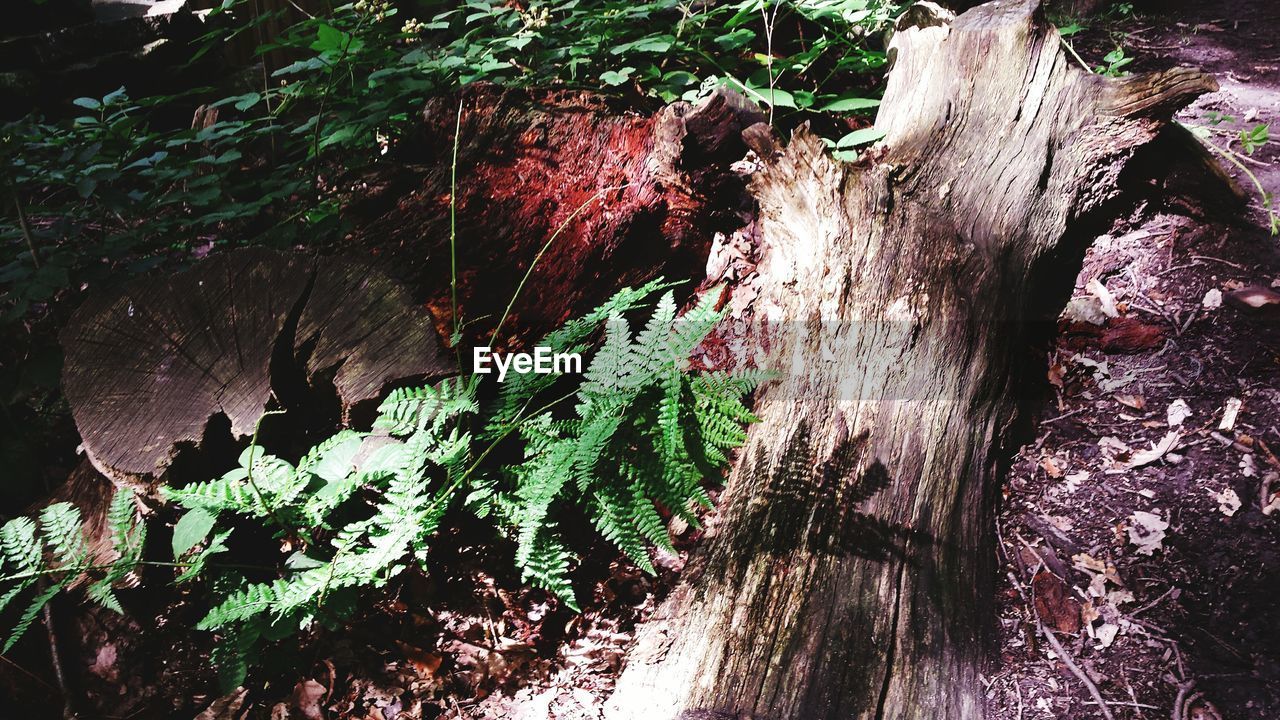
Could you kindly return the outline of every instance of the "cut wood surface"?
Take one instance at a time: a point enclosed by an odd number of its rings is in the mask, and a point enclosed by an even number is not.
[[[888,135],[852,166],[832,160],[819,138],[801,130],[784,149],[772,147],[762,127],[749,133],[765,164],[750,187],[761,208],[758,276],[734,292],[750,292],[755,342],[782,377],[759,392],[755,409],[760,418],[732,471],[717,520],[678,587],[642,631],[605,716],[615,720],[689,718],[968,720],[984,717],[982,673],[992,604],[993,512],[1000,473],[1017,442],[1020,404],[1044,372],[1034,349],[1067,299],[1086,245],[1119,209],[1121,180],[1136,150],[1152,141],[1179,107],[1217,86],[1211,78],[1186,68],[1113,80],[1084,72],[1063,51],[1035,1],[1000,0],[955,17],[928,2],[915,5],[900,21],[889,51],[894,64],[876,123]]]
[[[345,417],[355,405],[377,399],[391,382],[439,376],[456,369],[444,351],[427,312],[413,306],[405,289],[361,260],[319,258],[251,248],[217,255],[175,275],[142,278],[91,298],[77,311],[61,336],[66,356],[62,383],[88,458],[100,472],[117,482],[144,486],[163,475],[181,448],[200,445],[213,417],[224,416],[234,437],[249,437],[284,377],[297,377],[322,392],[331,381]]]

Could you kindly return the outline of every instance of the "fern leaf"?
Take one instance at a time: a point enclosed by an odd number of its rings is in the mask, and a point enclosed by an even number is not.
[[[67,569],[77,568],[83,564],[86,553],[86,548],[79,508],[67,502],[59,502],[47,506],[41,510],[39,517],[41,534],[45,543],[61,567]]]
[[[474,413],[477,409],[475,397],[476,383],[474,376],[446,378],[433,387],[405,388],[394,390],[379,407],[379,414],[373,428],[387,431],[392,435],[403,436],[428,427],[440,427],[448,420],[459,415]]]
[[[573,555],[568,551],[548,533],[539,538],[538,545],[531,553],[528,562],[522,565],[522,581],[547,590],[562,600],[568,607],[576,612],[581,611],[575,599],[569,577],[569,567]]]
[[[65,587],[65,580],[50,585],[38,593],[19,618],[4,645],[0,650],[0,654],[7,653],[26,632],[34,621],[36,616],[53,597]]]

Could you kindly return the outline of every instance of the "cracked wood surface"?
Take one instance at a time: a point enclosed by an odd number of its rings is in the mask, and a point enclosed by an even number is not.
[[[1186,69],[1113,81],[1086,73],[1068,59],[1034,1],[1000,0],[955,17],[925,2],[905,14],[890,46],[893,65],[877,124],[888,136],[853,166],[833,161],[818,138],[800,130],[785,149],[772,148],[758,127],[749,134],[765,161],[751,188],[760,205],[760,261],[750,306],[755,339],[781,377],[758,393],[755,410],[763,421],[752,429],[721,498],[721,514],[676,589],[639,636],[605,716],[612,720],[711,717],[801,719],[971,720],[984,717],[981,673],[989,618],[994,493],[1017,434],[1025,388],[1044,375],[1033,349],[1066,299],[1086,245],[1118,207],[1122,176],[1135,151],[1155,138],[1175,110],[1216,85],[1208,76]]]
[[[88,458],[99,471],[116,482],[145,486],[162,476],[182,448],[200,446],[213,418],[224,415],[234,437],[248,437],[285,376],[311,386],[302,392],[336,392],[344,417],[358,404],[377,400],[388,384],[405,379],[437,377],[454,370],[426,311],[413,307],[404,288],[362,261],[340,258],[318,259],[259,248],[222,253],[174,275],[144,277],[90,298],[74,315],[62,335],[65,359],[62,383]]]

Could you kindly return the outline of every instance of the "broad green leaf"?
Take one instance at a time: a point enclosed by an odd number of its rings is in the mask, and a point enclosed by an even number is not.
[[[885,131],[872,127],[856,130],[845,135],[837,141],[836,146],[839,149],[848,149],[875,142],[881,139],[886,135]]]
[[[868,109],[878,107],[881,101],[877,99],[853,97],[846,97],[834,101],[819,108],[819,112],[849,112]]]
[[[216,515],[200,508],[190,510],[182,516],[174,526],[172,541],[173,557],[179,559],[194,547],[205,540],[216,522]]]

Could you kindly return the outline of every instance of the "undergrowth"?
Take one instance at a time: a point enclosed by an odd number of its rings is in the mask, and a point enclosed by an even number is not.
[[[0,421],[11,428],[0,436],[0,457],[10,463],[12,487],[34,496],[48,462],[20,431],[51,407],[58,411],[56,330],[82,295],[125,274],[178,266],[233,245],[329,246],[345,237],[359,219],[349,209],[415,126],[425,100],[481,81],[511,86],[563,85],[660,100],[695,99],[724,84],[738,89],[769,109],[774,122],[786,127],[811,119],[846,158],[877,135],[866,128],[878,102],[885,65],[884,31],[902,5],[886,0],[741,0],[724,4],[681,0],[556,0],[529,4],[495,0],[425,0],[396,6],[377,0],[338,5],[321,16],[305,17],[285,1],[226,0],[202,18],[207,35],[197,42],[194,62],[207,63],[225,47],[245,43],[256,48],[245,64],[229,66],[206,87],[138,98],[125,86],[102,97],[83,98],[0,127],[0,338]]]
[[[114,588],[145,565],[169,567],[177,584],[197,583],[210,608],[195,627],[217,634],[212,656],[225,689],[241,685],[262,641],[275,641],[318,625],[335,628],[368,596],[411,566],[430,573],[430,547],[447,512],[460,508],[491,521],[514,541],[514,560],[526,582],[550,591],[569,608],[578,609],[571,570],[578,560],[560,535],[559,523],[577,512],[642,570],[654,572],[649,548],[673,549],[666,525],[672,517],[697,525],[696,509],[711,505],[702,483],[727,463],[726,452],[745,441],[744,425],[755,420],[741,400],[763,377],[757,373],[689,372],[688,357],[722,317],[710,297],[677,319],[672,292],[663,293],[646,323],[634,332],[626,318],[661,289],[657,283],[622,291],[591,313],[560,328],[538,344],[562,352],[585,352],[603,328],[603,336],[581,378],[548,374],[513,375],[482,404],[479,375],[453,377],[430,386],[395,390],[385,399],[370,431],[341,430],[293,461],[274,455],[254,437],[231,472],[205,481],[162,489],[164,500],[185,510],[173,529],[171,563],[143,560],[144,527],[129,489],[118,490],[109,512],[111,559],[92,557],[79,510],[68,502],[48,506],[36,522],[21,516],[0,527],[0,610],[20,596],[28,600],[3,649],[11,647],[55,594],[87,575],[87,598],[121,612]],[[217,563],[235,535],[248,527],[269,528],[283,549],[277,563],[248,571]]]

